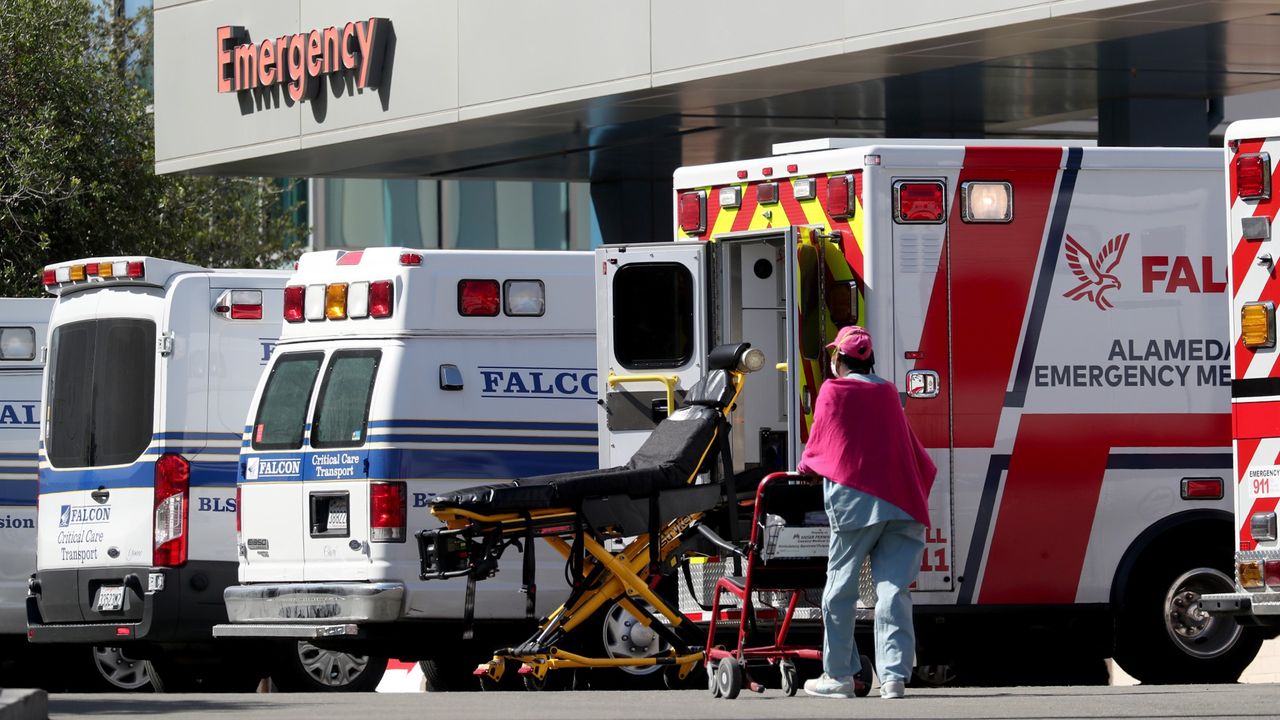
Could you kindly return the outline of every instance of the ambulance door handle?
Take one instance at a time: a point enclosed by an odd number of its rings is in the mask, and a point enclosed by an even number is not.
[[[100,488],[91,492],[90,497],[95,501],[99,503],[105,503],[109,500],[110,492],[104,488]]]
[[[937,372],[930,370],[909,370],[906,376],[907,398],[922,399],[929,399],[936,398],[940,391],[940,380]]]

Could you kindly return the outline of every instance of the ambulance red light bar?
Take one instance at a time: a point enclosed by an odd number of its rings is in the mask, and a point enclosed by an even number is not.
[[[393,312],[393,284],[391,280],[372,282],[369,287],[368,300],[368,308],[369,316],[375,318],[386,318],[391,316]]]
[[[945,221],[945,201],[943,183],[936,181],[899,181],[894,184],[893,200],[895,221],[900,224],[939,224]]]
[[[399,481],[394,482],[370,482],[370,538],[372,542],[405,542],[407,535],[407,502],[406,483]]]
[[[499,315],[500,305],[500,293],[498,280],[488,279],[465,279],[458,282],[458,311],[460,315],[471,317],[479,316],[484,317],[491,317]]]
[[[706,192],[700,190],[681,193],[678,200],[678,222],[681,230],[688,234],[702,234],[706,228]]]
[[[106,279],[145,279],[145,262],[141,260],[105,261],[100,260],[66,265],[46,266],[42,273],[42,284],[51,292],[58,286],[69,283],[91,282]]]
[[[304,322],[304,317],[303,310],[306,287],[299,285],[297,286],[286,286],[284,293],[284,307],[283,314],[286,321],[292,323]]]
[[[828,178],[827,185],[827,211],[834,219],[847,219],[854,215],[856,206],[853,192],[854,184],[851,175],[842,175]]]
[[[394,283],[389,280],[379,281],[356,281],[349,283],[338,283],[289,286],[285,287],[283,314],[286,321],[292,323],[315,321],[392,317],[393,310]]]
[[[1271,164],[1268,152],[1238,154],[1235,159],[1235,166],[1238,194],[1242,199],[1252,200],[1257,199],[1265,200],[1270,198],[1271,190]]]
[[[154,541],[153,566],[177,567],[187,562],[190,465],[186,459],[179,454],[165,453],[156,460],[154,472],[154,522],[153,527]]]

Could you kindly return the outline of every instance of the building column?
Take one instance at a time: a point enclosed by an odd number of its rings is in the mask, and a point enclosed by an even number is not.
[[[663,180],[592,181],[590,187],[591,198],[604,244],[610,244],[669,241],[675,236],[672,212],[672,190],[670,178]]]

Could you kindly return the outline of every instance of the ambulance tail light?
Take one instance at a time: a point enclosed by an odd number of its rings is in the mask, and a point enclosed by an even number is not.
[[[1275,347],[1275,307],[1271,301],[1245,303],[1241,308],[1241,339],[1246,348],[1250,349]]]
[[[1248,153],[1237,155],[1235,159],[1235,167],[1238,195],[1243,199],[1251,200],[1258,199],[1269,199],[1271,192],[1271,166],[1269,153],[1260,152],[1258,153]]]
[[[492,317],[498,315],[500,308],[500,295],[498,281],[490,279],[465,279],[458,282],[458,313],[463,316],[475,316]]]
[[[215,313],[234,320],[262,320],[263,308],[263,301],[262,290],[230,290],[223,293],[219,298],[214,308]]]
[[[391,316],[393,312],[393,284],[391,280],[373,282],[369,284],[368,297],[368,313],[371,318],[386,318]]]
[[[1263,577],[1265,585],[1273,589],[1280,589],[1280,559],[1266,559],[1263,564]]]
[[[1237,580],[1242,588],[1253,590],[1264,588],[1263,565],[1262,561],[1254,560],[1256,561],[1249,561],[1239,562],[1236,568]]]
[[[706,228],[706,192],[700,190],[680,194],[678,200],[678,220],[681,230],[688,234],[702,234]]]
[[[283,312],[284,318],[287,322],[294,323],[302,322],[304,319],[304,300],[306,292],[306,286],[286,286],[284,293],[284,308]]]
[[[827,186],[827,211],[834,219],[847,219],[854,215],[856,205],[853,195],[854,184],[850,175],[828,177]]]
[[[407,501],[406,482],[374,482],[370,484],[370,538],[372,542],[404,542],[406,538]]]
[[[945,221],[945,204],[943,183],[935,181],[899,181],[894,184],[893,200],[895,221],[901,224],[939,224]]]
[[[153,565],[174,567],[183,565],[187,562],[190,465],[186,459],[178,454],[166,453],[157,460],[155,466],[154,499],[154,542]]]

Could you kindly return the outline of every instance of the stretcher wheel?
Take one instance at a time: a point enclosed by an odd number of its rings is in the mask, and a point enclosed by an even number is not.
[[[780,663],[781,687],[786,696],[791,697],[796,695],[799,687],[797,670],[794,664],[788,660],[785,660]]]
[[[539,692],[546,691],[557,691],[566,689],[566,679],[564,674],[552,671],[548,671],[542,679],[538,679],[532,674],[526,674],[521,676],[524,688],[529,691]]]
[[[855,690],[856,697],[866,697],[870,692],[873,679],[871,660],[865,655],[860,655],[861,667],[856,675]]]
[[[732,658],[727,657],[720,660],[715,676],[720,696],[726,699],[735,699],[741,691],[743,683],[743,674],[741,666]]]

